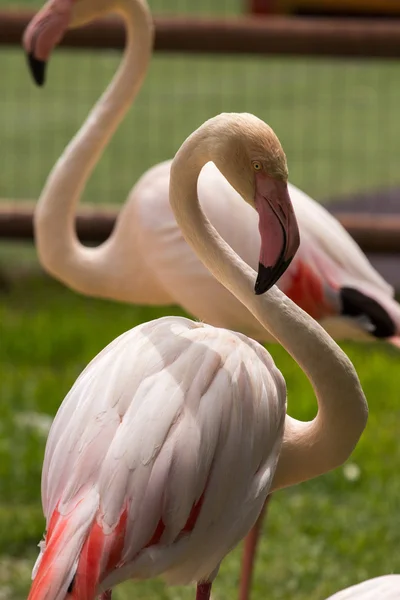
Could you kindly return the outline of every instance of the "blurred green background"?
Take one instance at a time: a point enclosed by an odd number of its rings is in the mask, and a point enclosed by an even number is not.
[[[289,160],[291,181],[320,200],[357,191],[394,186],[400,182],[396,153],[399,139],[400,62],[280,57],[188,56],[155,54],[143,89],[123,125],[110,144],[85,193],[85,201],[122,203],[140,174],[151,165],[172,156],[183,139],[205,119],[221,111],[250,111],[269,122],[280,136]],[[27,596],[31,568],[44,527],[40,504],[40,474],[47,426],[69,388],[88,361],[119,333],[145,320],[172,313],[181,314],[174,306],[161,309],[128,306],[80,297],[42,274],[31,246],[0,244],[0,263],[7,281],[0,292],[0,599],[21,600]],[[370,419],[366,432],[348,464],[332,473],[274,496],[257,564],[253,600],[321,600],[343,586],[380,574],[399,571],[400,520],[397,500],[400,496],[398,432],[400,428],[398,380],[399,353],[383,344],[343,345],[356,366],[370,404]],[[21,49],[1,49],[2,72],[0,102],[0,126],[2,150],[0,198],[36,199],[50,169],[116,68],[121,55],[111,52],[57,52],[51,62],[46,89],[36,89],[29,78]],[[315,400],[306,378],[282,349],[271,345],[270,350],[288,384],[290,415],[309,420],[315,413]],[[242,9],[240,1],[215,0],[201,3],[157,0],[149,3],[157,13],[239,14]],[[194,589],[167,588],[160,582],[121,585],[115,600],[132,598],[192,599]],[[214,600],[230,600],[237,595],[240,553],[239,548],[226,559],[215,585]]]

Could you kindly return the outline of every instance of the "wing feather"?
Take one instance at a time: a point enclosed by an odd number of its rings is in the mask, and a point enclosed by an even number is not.
[[[191,581],[211,573],[226,553],[241,539],[257,518],[272,480],[282,438],[285,409],[285,388],[270,356],[262,346],[240,335],[180,318],[166,318],[137,327],[117,339],[93,360],[78,379],[59,411],[50,435],[46,455],[47,472],[43,482],[48,519],[56,505],[67,511],[92,488],[99,496],[99,507],[96,521],[106,536],[120,526],[124,515],[124,539],[120,567],[110,581],[115,583],[119,577],[163,574],[170,581]]]

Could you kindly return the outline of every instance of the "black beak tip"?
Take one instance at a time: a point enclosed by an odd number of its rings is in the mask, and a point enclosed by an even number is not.
[[[260,295],[265,293],[271,288],[275,281],[274,273],[272,267],[266,267],[260,263],[259,264],[258,275],[256,281],[254,290],[256,295]]]
[[[266,267],[260,263],[259,264],[258,274],[257,279],[255,285],[255,294],[259,295],[263,294],[273,287],[277,282],[289,266],[291,262],[293,257],[292,257],[285,261],[278,262],[276,266],[272,267]]]
[[[47,63],[44,61],[37,59],[31,51],[27,56],[29,68],[33,78],[35,82],[38,86],[43,86],[45,82],[46,71],[46,67]]]

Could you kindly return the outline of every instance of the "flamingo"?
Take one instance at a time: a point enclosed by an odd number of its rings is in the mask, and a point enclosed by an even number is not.
[[[128,25],[130,35],[118,76],[97,105],[94,119],[101,117],[102,127],[97,127],[86,140],[87,150],[73,180],[62,177],[65,159],[61,159],[37,204],[34,220],[37,251],[42,266],[53,276],[79,293],[138,304],[155,305],[179,304],[190,314],[214,325],[240,331],[262,342],[274,340],[247,309],[209,273],[182,235],[170,206],[168,196],[171,160],[157,165],[144,174],[133,188],[128,201],[121,210],[114,231],[108,240],[98,248],[86,248],[78,242],[74,228],[74,213],[83,187],[109,140],[140,88],[152,54],[153,29],[149,13],[135,16],[133,7]],[[281,290],[323,325],[335,339],[385,339],[400,347],[400,307],[394,299],[394,290],[376,271],[343,227],[325,209],[296,187],[289,184],[289,191],[301,232],[301,245],[297,255],[279,283]],[[219,233],[244,261],[256,269],[260,244],[257,228],[257,217],[211,161],[202,171],[198,181],[200,202],[206,214]],[[119,3],[109,0],[52,0],[46,7],[55,16],[48,29],[38,32],[36,19],[25,34],[25,44],[36,83],[44,84],[45,64],[53,47],[61,38],[70,21],[71,6],[84,13],[84,20],[88,21],[108,11],[119,12]],[[76,146],[76,139],[71,147],[71,154]],[[80,162],[80,152],[74,156]]]
[[[227,289],[211,275],[182,235],[168,200],[168,189],[171,164],[165,163],[149,171],[137,185],[131,199],[121,212],[114,233],[108,241],[98,249],[80,246],[74,231],[73,212],[85,184],[101,154],[139,89],[150,57],[153,38],[150,12],[145,1],[126,0],[114,3],[89,0],[53,0],[42,9],[29,26],[24,36],[24,44],[32,71],[38,83],[44,82],[46,62],[54,46],[58,43],[67,27],[81,25],[108,11],[119,12],[125,20],[128,34],[123,62],[115,79],[102,97],[79,133],[71,142],[53,170],[40,197],[35,217],[36,240],[40,261],[53,274],[80,292],[134,302],[168,304],[174,301],[173,292],[182,292],[181,303],[187,310],[217,326],[233,327],[260,340],[272,339],[251,312]],[[358,279],[370,280],[370,288],[381,292],[391,314],[395,314],[395,304],[391,300],[389,287],[372,268],[357,246],[336,221],[321,207],[291,185],[288,190],[297,197],[296,214],[302,225],[303,240],[299,253],[316,261],[312,270],[294,259],[287,271],[292,274],[288,284],[280,287],[317,319],[323,315],[320,293],[322,289],[312,273],[325,277],[327,261],[320,261],[328,238],[326,231],[332,231],[339,242],[331,248],[334,254],[331,261],[336,273],[358,273]],[[200,173],[198,187],[200,202],[219,233],[246,262],[254,266],[258,263],[253,252],[259,252],[259,239],[255,234],[257,223],[254,211],[247,205],[214,164],[209,161]],[[248,599],[257,543],[266,507],[265,506],[251,534],[246,541],[243,562],[240,599]],[[316,254],[311,243],[304,242],[317,234],[321,251]],[[353,319],[360,331],[364,329],[368,319]],[[374,322],[385,321],[380,310],[373,310]],[[334,293],[324,283],[324,296],[334,298]],[[376,331],[378,337],[389,332],[381,326]],[[169,284],[170,296],[164,292]],[[159,270],[156,278],[153,265]],[[215,201],[207,190],[212,190]],[[331,307],[339,302],[338,296]],[[367,307],[374,306],[372,299]],[[224,213],[218,209],[225,206]]]
[[[286,385],[266,348],[242,334],[180,317],[166,317],[139,325],[118,337],[92,360],[74,384],[57,413],[47,440],[42,477],[42,500],[48,530],[33,572],[33,581],[28,600],[93,600],[99,593],[101,600],[111,599],[112,587],[125,580],[161,576],[170,584],[197,583],[196,600],[208,600],[221,561],[255,524],[269,492],[313,478],[343,463],[352,452],[367,422],[367,403],[352,363],[325,330],[273,285],[287,267],[299,246],[298,228],[287,189],[287,160],[277,137],[269,126],[251,114],[222,114],[207,121],[182,144],[171,166],[170,203],[186,240],[213,275],[239,299],[299,363],[312,384],[318,403],[318,415],[310,422],[297,421],[286,414]],[[261,240],[258,274],[237,255],[211,225],[200,206],[196,188],[200,171],[211,159],[247,203],[258,211]],[[69,155],[65,167],[72,180],[81,163]],[[79,141],[84,146],[89,126]],[[128,3],[121,9],[129,15]]]
[[[340,591],[329,597],[327,600],[398,600],[400,597],[400,575],[391,574],[374,578],[363,582]]]

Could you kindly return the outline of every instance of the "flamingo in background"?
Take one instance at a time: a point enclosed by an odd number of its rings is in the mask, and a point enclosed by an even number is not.
[[[345,589],[336,593],[328,598],[327,600],[399,600],[400,596],[400,575],[391,574],[371,579]]]
[[[98,102],[97,109],[104,117],[104,126],[93,131],[87,142],[91,160],[83,160],[74,180],[61,177],[65,159],[61,159],[52,177],[44,189],[35,210],[35,237],[40,262],[48,272],[75,290],[84,294],[140,304],[155,305],[179,304],[189,313],[211,324],[240,331],[262,342],[271,341],[271,337],[249,311],[209,273],[182,235],[170,206],[168,195],[171,161],[164,162],[147,171],[135,185],[126,204],[121,210],[113,233],[105,243],[96,248],[85,248],[77,239],[74,227],[75,209],[86,181],[119,123],[141,87],[151,55],[153,38],[151,19],[150,14],[129,24],[134,34],[126,49],[124,61],[112,86]],[[338,222],[321,206],[300,190],[289,184],[289,189],[301,234],[301,245],[296,257],[279,283],[279,288],[319,322],[337,339],[384,339],[400,346],[400,307],[394,299],[393,289],[375,270],[357,245]],[[219,233],[245,262],[256,269],[260,244],[255,214],[213,164],[209,163],[203,169],[198,182],[199,200],[206,214]],[[32,32],[35,28],[35,20],[25,37],[31,68],[37,83],[44,84],[45,63],[53,47],[61,38],[70,18],[72,0],[50,0],[49,9],[58,14],[45,35],[40,35],[35,43],[35,55],[31,53]],[[112,10],[115,5],[111,0],[80,0],[76,6],[90,6],[92,20],[102,12],[106,4]]]
[[[166,317],[137,326],[117,338],[100,353],[80,375],[58,411],[47,440],[42,479],[42,499],[48,530],[33,572],[33,582],[28,600],[93,600],[99,593],[102,600],[111,600],[111,588],[125,580],[161,576],[170,584],[197,582],[196,600],[209,600],[213,581],[223,558],[253,526],[270,491],[308,480],[340,465],[348,458],[366,425],[368,407],[355,370],[348,357],[316,322],[275,287],[266,293],[289,264],[299,245],[298,229],[287,188],[286,157],[274,132],[263,122],[250,114],[222,114],[206,122],[185,141],[171,165],[170,202],[184,237],[212,274],[235,295],[287,350],[308,375],[318,400],[318,413],[312,422],[300,422],[286,415],[286,389],[284,379],[264,347],[244,335],[179,317]],[[253,292],[256,273],[233,251],[212,226],[199,205],[196,183],[203,165],[211,159],[240,194],[258,212],[261,246],[258,274]],[[92,115],[83,134],[64,154],[66,174],[73,179],[81,164],[73,158],[79,147],[84,157],[87,137],[98,124]],[[131,0],[119,0],[119,7],[128,21],[133,12]],[[38,23],[44,30],[51,20],[51,13],[45,8]],[[146,10],[137,3],[134,14]]]

